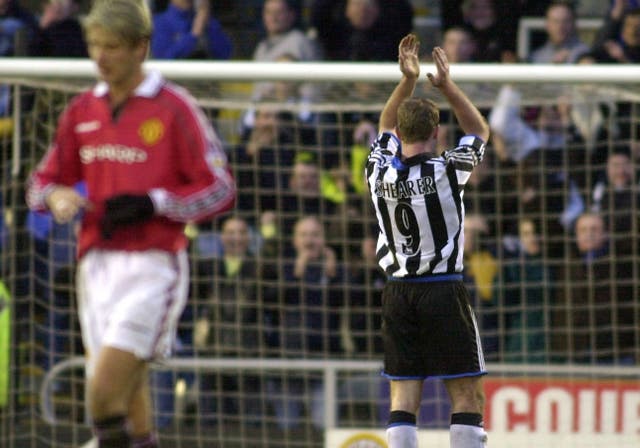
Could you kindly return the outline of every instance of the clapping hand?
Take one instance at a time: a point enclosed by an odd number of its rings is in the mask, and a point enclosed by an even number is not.
[[[434,62],[436,66],[437,72],[435,75],[431,73],[427,73],[427,76],[431,83],[435,87],[440,87],[446,84],[449,80],[449,63],[446,54],[443,49],[439,47],[435,47],[432,52],[432,57]]]
[[[398,57],[400,69],[404,76],[415,79],[419,77],[420,72],[419,57],[418,58],[420,44],[416,35],[412,34],[409,34],[402,39],[399,45]]]

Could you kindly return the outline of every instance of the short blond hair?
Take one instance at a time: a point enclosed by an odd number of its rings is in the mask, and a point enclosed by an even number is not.
[[[439,123],[439,110],[437,106],[433,101],[423,98],[409,98],[401,103],[398,109],[397,116],[397,129],[401,139],[405,143],[415,143],[429,140]]]
[[[145,0],[95,0],[93,5],[89,13],[83,21],[83,26],[85,33],[89,30],[95,27],[100,27],[110,31],[117,35],[124,41],[131,45],[135,45],[143,41],[147,41],[151,39],[152,31],[152,17],[148,6]]]

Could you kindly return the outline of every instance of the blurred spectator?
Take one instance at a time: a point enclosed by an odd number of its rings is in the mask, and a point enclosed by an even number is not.
[[[19,4],[19,0],[0,0],[0,57],[17,56],[26,56],[28,52],[29,43],[32,38],[37,27],[37,23],[34,16]],[[9,116],[11,113],[11,96],[9,86],[5,84],[0,84],[0,118]]]
[[[365,161],[370,151],[370,146],[377,135],[377,125],[379,117],[379,111],[375,111],[358,108],[340,108],[328,116],[330,130],[323,131],[322,151],[320,151],[321,165],[324,169],[339,168],[351,170],[351,185],[356,192],[363,193],[367,190],[364,176]],[[354,104],[370,104],[373,98],[377,97],[376,84],[367,82],[354,82],[347,85],[347,89],[342,97],[345,101]],[[369,210],[369,205],[366,201],[366,196],[363,196],[366,206]],[[350,151],[344,150],[350,147]]]
[[[634,254],[633,249],[637,247],[638,242],[633,242],[634,229],[638,229],[638,211],[640,207],[640,196],[638,192],[638,186],[633,182],[634,172],[629,150],[617,149],[609,154],[606,165],[606,174],[595,183],[592,192],[592,211],[601,213],[610,232],[612,241],[616,256],[629,256]]]
[[[287,255],[280,274],[281,284],[279,334],[278,346],[284,356],[295,358],[332,358],[344,353],[340,331],[345,303],[344,269],[337,260],[334,251],[327,246],[322,222],[315,216],[305,215],[297,220],[293,228],[291,251]],[[305,401],[310,400],[308,413],[315,428],[323,428],[324,417],[323,382],[318,378],[305,378],[292,374],[291,376],[274,378],[268,381],[269,400],[275,411],[278,424],[282,429],[289,429],[300,424]]]
[[[476,59],[483,62],[511,62],[515,61],[516,38],[518,29],[518,23],[521,13],[520,6],[521,2],[513,2],[506,0],[454,0],[441,3],[441,28],[444,34],[448,29],[456,27],[465,27],[473,34],[478,44],[478,54]],[[531,14],[528,10],[524,14]]]
[[[499,323],[498,316],[498,309],[495,291],[499,270],[495,252],[495,247],[488,244],[486,237],[489,230],[484,214],[466,214],[465,221],[464,246],[464,266],[463,277],[471,298],[471,303],[476,311],[479,329],[482,336],[482,344],[486,360],[497,361],[500,352],[498,327]]]
[[[279,81],[277,82],[260,82],[255,84],[252,95],[252,101],[257,102],[263,101],[268,102],[270,101],[279,103],[279,107],[292,106],[296,109],[289,113],[296,122],[305,127],[305,131],[308,136],[313,135],[317,126],[319,118],[318,114],[312,112],[311,108],[311,104],[318,96],[317,88],[311,84],[292,81]],[[256,125],[256,107],[251,107],[243,114],[240,125],[240,134],[244,136],[249,133],[251,133]],[[275,62],[296,62],[299,60],[290,54],[283,54],[276,59]]]
[[[345,243],[345,236],[341,224],[344,219],[343,208],[345,191],[346,187],[339,185],[334,177],[328,172],[321,169],[316,155],[306,151],[299,151],[295,156],[293,164],[290,168],[290,176],[287,188],[273,193],[276,198],[276,205],[274,209],[262,215],[262,225],[274,225],[274,233],[269,239],[269,235],[262,234],[266,241],[266,246],[281,243],[288,230],[293,228],[296,221],[303,215],[318,215],[331,238],[326,241],[340,253],[340,245]],[[265,252],[271,253],[274,249],[265,248]]]
[[[616,0],[602,28],[594,41],[592,55],[596,62],[611,63],[640,63],[640,7],[631,5],[631,1]],[[640,124],[631,118],[634,113],[634,105],[629,101],[624,100],[617,103],[617,113],[614,119],[618,124],[620,133],[618,139],[636,139],[640,132]],[[635,141],[632,153],[636,153],[640,148],[640,142]]]
[[[518,168],[517,189],[520,195],[519,202],[519,212],[525,216],[539,219],[541,224],[541,233],[546,242],[547,256],[553,258],[559,259],[564,256],[566,246],[565,242],[577,217],[585,209],[584,200],[576,182],[572,177],[572,168],[578,169],[584,165],[572,165],[568,160],[568,148],[539,148],[531,153],[520,163]],[[548,114],[552,118],[554,113],[544,108],[540,114]]]
[[[592,53],[597,62],[614,63],[640,63],[640,6],[630,7],[633,2],[626,0],[615,0],[613,6],[605,20],[594,41]]]
[[[464,63],[475,62],[478,51],[478,43],[471,31],[467,28],[459,26],[455,26],[444,31],[442,39],[442,47],[446,54],[450,63]]]
[[[475,61],[480,62],[515,62],[516,58],[516,40],[511,27],[505,26],[498,19],[498,6],[495,0],[465,0],[462,4],[462,16],[463,24],[471,33],[476,43]]]
[[[569,102],[571,123],[585,144],[586,154],[585,161],[591,161],[588,175],[592,177],[597,175],[606,162],[611,142],[620,138],[620,126],[615,116],[618,112],[618,103],[610,94],[599,89],[594,89],[592,85],[578,83],[568,86],[566,91]],[[576,62],[581,65],[589,65],[597,62],[592,51],[581,55]],[[591,187],[593,180],[591,179],[588,184],[583,184],[587,188]]]
[[[291,253],[286,257],[289,261],[283,267],[283,297],[284,309],[281,340],[288,354],[307,357],[336,355],[342,351],[339,333],[339,318],[344,302],[344,292],[343,287],[344,271],[337,259],[335,253],[326,243],[324,226],[317,216],[303,215],[295,223],[291,240]]]
[[[351,182],[355,192],[359,194],[364,194],[367,190],[365,172],[366,160],[370,151],[370,146],[374,141],[377,136],[377,129],[376,124],[379,117],[366,114],[353,114],[348,118],[356,123],[353,127],[351,138],[347,139],[351,148],[349,152],[351,171]]]
[[[250,252],[252,239],[249,224],[242,218],[232,216],[225,219],[222,225],[220,236],[222,255],[211,259],[203,258],[198,261],[195,294],[198,299],[198,314],[194,337],[194,344],[200,351],[219,356],[246,356],[255,355],[260,350],[262,338],[258,331],[257,302],[258,298],[256,276],[258,271],[255,256]],[[215,284],[210,279],[216,279]]]
[[[413,25],[413,9],[410,0],[398,0],[393,2],[382,0],[314,0],[311,5],[310,24],[322,46],[326,59],[331,60],[372,61],[397,61],[397,47],[402,37],[412,31]]]
[[[58,58],[75,57],[81,58],[88,57],[87,49],[82,28],[77,16],[79,9],[79,4],[74,0],[44,0],[43,8],[34,37],[30,43],[28,55],[38,57],[54,57]]]
[[[277,205],[276,191],[285,191],[289,181],[290,170],[293,164],[296,149],[301,143],[300,131],[294,117],[289,113],[281,112],[268,108],[261,108],[256,111],[255,125],[243,136],[243,141],[239,146],[230,149],[229,156],[235,171],[238,181],[238,191],[237,208],[244,212],[254,212],[256,218],[265,211],[276,209]],[[259,220],[256,219],[249,223],[253,226],[257,226]]]
[[[20,5],[19,0],[0,0],[0,57],[13,56],[24,56],[27,54],[29,41],[33,38],[33,34],[38,25],[34,15]]]
[[[499,13],[500,18],[504,25],[511,26],[509,33],[515,36],[518,26],[518,22],[521,17],[543,17],[546,9],[551,0],[520,0],[516,1],[508,0],[497,0],[495,4],[496,8]],[[448,0],[440,2],[441,21],[442,29],[445,30],[453,26],[460,25],[463,21],[462,6],[465,0]]]
[[[294,0],[265,0],[262,12],[262,19],[266,35],[257,45],[254,52],[253,59],[257,61],[275,61],[284,56],[297,61],[313,61],[321,58],[320,52],[316,42],[310,38],[298,27],[300,11]]]
[[[472,172],[465,186],[463,199],[466,212],[470,214],[482,214],[486,217],[487,231],[485,238],[495,245],[500,237],[507,235],[514,235],[518,234],[516,221],[517,207],[517,198],[513,181],[513,176],[508,175],[511,167],[498,161],[492,152],[485,152],[483,163],[477,165]]]
[[[576,222],[575,229],[576,244],[569,260],[558,278],[561,286],[554,308],[552,323],[554,330],[552,341],[553,356],[559,361],[578,363],[598,363],[633,364],[637,357],[638,347],[635,343],[637,336],[638,313],[633,290],[632,264],[627,260],[618,260],[610,252],[609,237],[603,216],[593,212],[588,212],[581,215]]]
[[[534,49],[530,56],[530,62],[544,64],[554,64],[575,63],[578,59],[580,55],[589,51],[590,47],[584,42],[580,38],[577,31],[576,20],[576,13],[573,4],[567,1],[558,0],[551,3],[546,10],[545,19],[545,28],[547,35],[547,40],[545,44],[538,48]]]
[[[505,259],[502,267],[504,290],[502,305],[504,326],[501,361],[508,362],[541,363],[548,362],[547,332],[549,327],[548,316],[550,305],[554,296],[553,286],[555,279],[552,268],[548,264],[544,255],[541,238],[535,220],[528,218],[522,218],[519,223],[517,239],[513,245],[505,245]]]
[[[246,220],[230,215],[222,224],[220,235],[222,250],[221,257],[197,260],[195,295],[198,313],[194,329],[194,345],[199,355],[210,357],[239,357],[264,356],[265,344],[263,329],[263,298],[260,293],[260,271],[255,254],[251,252],[251,230]],[[240,415],[241,411],[257,419],[261,412],[258,402],[253,398],[260,393],[260,380],[252,375],[240,375],[216,372],[207,372],[200,375],[200,414],[205,424],[220,423],[221,418]],[[241,392],[250,393],[241,404]],[[216,395],[222,399],[222,403],[217,404]],[[222,414],[216,415],[217,408]]]
[[[502,20],[504,22],[513,24],[514,29],[517,37],[519,22],[525,17],[544,18],[548,7],[554,0],[521,0],[517,1],[505,0],[500,0],[502,4],[500,11],[504,13]],[[530,33],[530,48],[536,48],[544,44],[546,40],[546,32],[542,30],[532,30]]]
[[[232,55],[233,46],[230,38],[224,31],[218,20],[211,16],[210,5],[210,0],[170,0],[165,11],[154,14],[153,23],[153,33],[151,41],[151,57],[158,59],[216,59],[220,60],[229,59]]]
[[[266,36],[258,42],[253,54],[253,60],[261,62],[296,62],[315,61],[321,59],[321,52],[316,41],[308,37],[298,26],[300,22],[300,12],[298,2],[294,0],[266,0],[262,9],[262,21]],[[259,82],[254,85],[252,101],[273,100],[283,103],[297,104],[301,106],[297,116],[303,122],[312,123],[316,116],[310,112],[310,108],[304,105],[313,101],[318,93],[312,84],[283,81],[279,82]],[[241,133],[253,127],[255,120],[255,109],[253,108],[244,113]]]
[[[386,280],[386,275],[377,263],[376,250],[376,238],[367,236],[360,240],[360,254],[348,263],[348,274],[349,298],[348,303],[349,317],[349,335],[343,335],[352,345],[348,351],[351,356],[360,356],[368,359],[379,356],[382,352],[381,319],[381,300],[382,288]]]
[[[521,212],[544,219],[541,223],[541,231],[550,250],[557,256],[561,256],[563,247],[562,234],[572,228],[574,220],[584,210],[584,202],[576,181],[570,177],[571,168],[584,166],[585,149],[572,125],[567,101],[561,101],[554,105],[545,105],[535,110],[537,117],[533,120],[535,124],[528,123],[521,115],[521,93],[507,85],[502,88],[489,116],[489,121],[493,135],[503,142],[500,151],[496,146],[496,152],[502,160],[511,160],[518,165],[517,189],[520,194],[519,206]],[[559,238],[553,242],[548,238]]]

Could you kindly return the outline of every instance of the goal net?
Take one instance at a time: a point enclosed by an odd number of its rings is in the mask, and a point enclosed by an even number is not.
[[[191,289],[173,358],[152,368],[154,415],[163,447],[326,447],[385,446],[383,429],[388,415],[388,387],[381,377],[380,292],[385,278],[375,263],[376,225],[364,186],[363,166],[379,114],[399,75],[396,64],[147,63],[192,91],[222,138],[240,188],[237,208],[229,215],[210,223],[189,226]],[[640,93],[636,67],[491,65],[452,66],[452,75],[486,115],[493,130],[486,157],[466,187],[465,277],[477,315],[488,365],[485,418],[492,447],[637,447],[640,442],[640,302],[638,217],[640,137]],[[48,215],[29,212],[24,203],[25,180],[51,142],[58,116],[74,94],[92,85],[93,69],[86,62],[14,60],[0,66],[0,83],[12,101],[0,124],[0,248],[0,445],[7,448],[78,447],[91,438],[84,402],[83,350],[77,322],[74,283],[75,226],[56,225]],[[448,447],[449,405],[441,382],[428,380],[418,420],[424,446]],[[444,98],[426,83],[421,81],[415,94],[433,99],[441,106],[440,148],[453,146],[462,133]],[[293,269],[300,251],[316,248],[320,255],[301,276]]]

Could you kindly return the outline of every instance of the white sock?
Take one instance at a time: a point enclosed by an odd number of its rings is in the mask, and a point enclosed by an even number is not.
[[[458,424],[452,424],[450,427],[450,448],[486,448],[487,444],[487,434],[483,428],[478,426]]]
[[[416,425],[395,425],[387,428],[386,433],[388,448],[418,448],[417,429]]]

